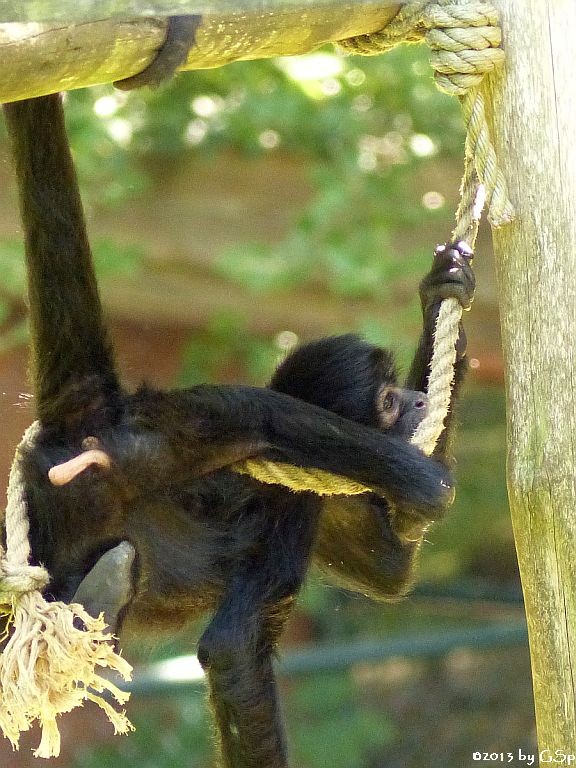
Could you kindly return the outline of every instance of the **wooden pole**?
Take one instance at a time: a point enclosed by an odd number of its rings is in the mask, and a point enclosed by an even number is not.
[[[506,75],[493,84],[487,100],[492,100],[496,147],[518,217],[512,225],[494,232],[500,290],[502,338],[506,369],[508,428],[508,489],[526,605],[533,673],[539,749],[576,754],[576,225],[576,81],[574,61],[576,34],[576,3],[572,0],[493,0],[501,12],[507,63]],[[543,753],[541,765],[550,765],[549,753]]]
[[[92,21],[91,6],[74,0],[75,13],[71,13],[74,23],[37,22],[0,24],[0,103],[114,81],[140,72],[149,64],[164,41],[166,22],[164,18],[100,19]],[[226,2],[224,10],[206,12],[197,35],[197,43],[191,51],[184,69],[200,69],[216,67],[235,61],[307,53],[326,43],[382,29],[396,14],[401,5],[387,0],[272,0],[259,0],[258,4],[248,1],[246,10],[229,10],[231,4]],[[81,12],[87,13],[83,21]]]

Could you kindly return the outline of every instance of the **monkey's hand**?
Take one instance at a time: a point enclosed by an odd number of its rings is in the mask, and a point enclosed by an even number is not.
[[[420,284],[420,295],[423,311],[425,315],[436,305],[446,298],[456,298],[465,310],[470,309],[474,297],[475,285],[475,280],[471,265],[473,257],[472,251],[464,241],[442,245],[436,247],[432,268]]]
[[[445,494],[436,504],[430,505],[428,509],[421,507],[417,509],[414,505],[404,502],[392,501],[390,509],[392,526],[399,539],[405,543],[420,541],[432,523],[443,518],[455,499],[455,490],[450,473],[446,470]],[[437,466],[443,462],[432,461]]]
[[[434,329],[440,305],[443,299],[454,298],[460,303],[464,310],[469,310],[473,301],[475,289],[475,279],[472,267],[473,253],[468,245],[463,241],[438,246],[435,251],[432,268],[420,284],[420,296],[424,321],[424,328],[430,332]],[[459,358],[464,356],[466,348],[466,338],[462,327],[457,345],[457,353]]]
[[[432,521],[421,515],[413,511],[397,508],[392,511],[391,520],[392,528],[402,543],[408,544],[420,542],[423,538]]]

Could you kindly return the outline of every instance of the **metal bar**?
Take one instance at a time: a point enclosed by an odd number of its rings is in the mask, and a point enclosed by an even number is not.
[[[349,645],[316,647],[301,650],[283,657],[276,666],[279,675],[288,677],[343,670],[353,665],[380,662],[396,657],[415,658],[439,658],[456,649],[467,648],[478,650],[524,645],[527,641],[527,631],[525,622],[516,621],[460,630],[449,630],[376,642],[362,642]],[[161,674],[162,662],[137,675],[134,681],[122,687],[138,695],[159,695],[181,693],[204,689],[203,677],[197,672],[198,664],[195,656],[181,657],[182,664],[195,671],[192,675],[178,679],[174,677],[167,678]]]

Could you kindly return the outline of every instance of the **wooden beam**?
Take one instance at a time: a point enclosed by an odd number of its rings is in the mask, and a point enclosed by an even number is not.
[[[69,24],[101,20],[105,18],[130,19],[141,17],[163,17],[180,14],[205,14],[212,15],[245,14],[252,15],[256,12],[275,13],[291,10],[295,13],[302,15],[308,12],[312,3],[308,0],[145,0],[103,0],[57,0],[0,0],[0,19],[4,22],[57,22]],[[408,0],[381,0],[377,5],[381,8],[397,6],[408,2]],[[333,0],[313,0],[314,7],[333,5]]]
[[[0,24],[0,103],[110,82],[136,74],[147,66],[164,40],[166,21],[162,18],[140,18],[124,20],[111,18],[74,23],[38,22]],[[197,45],[193,48],[183,69],[203,69],[221,66],[235,61],[307,53],[326,43],[382,29],[398,11],[400,4],[391,5],[385,0],[320,0],[313,5],[305,0],[263,0],[247,10],[209,12],[204,15],[202,25],[197,34]],[[75,1],[77,18],[84,4]]]
[[[576,85],[573,48],[576,37],[576,4],[571,0],[493,0],[501,12],[507,58],[506,75],[495,82],[491,96],[496,147],[517,213],[517,221],[493,233],[499,275],[502,339],[506,371],[508,434],[508,488],[527,616],[532,663],[539,749],[545,751],[539,765],[551,763],[559,750],[572,755],[576,747],[576,226],[576,165],[574,117]]]

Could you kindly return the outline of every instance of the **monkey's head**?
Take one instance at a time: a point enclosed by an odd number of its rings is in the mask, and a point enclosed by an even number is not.
[[[270,383],[270,388],[301,399],[332,411],[343,417],[365,425],[378,428],[390,434],[409,440],[427,412],[427,397],[425,393],[405,389],[397,385],[398,378],[392,352],[368,343],[355,334],[347,334],[339,336],[324,338],[299,347],[288,356],[277,369]]]
[[[375,402],[375,409],[377,417],[377,426],[389,433],[409,440],[426,414],[428,399],[425,393],[411,390],[383,383],[376,393]]]

